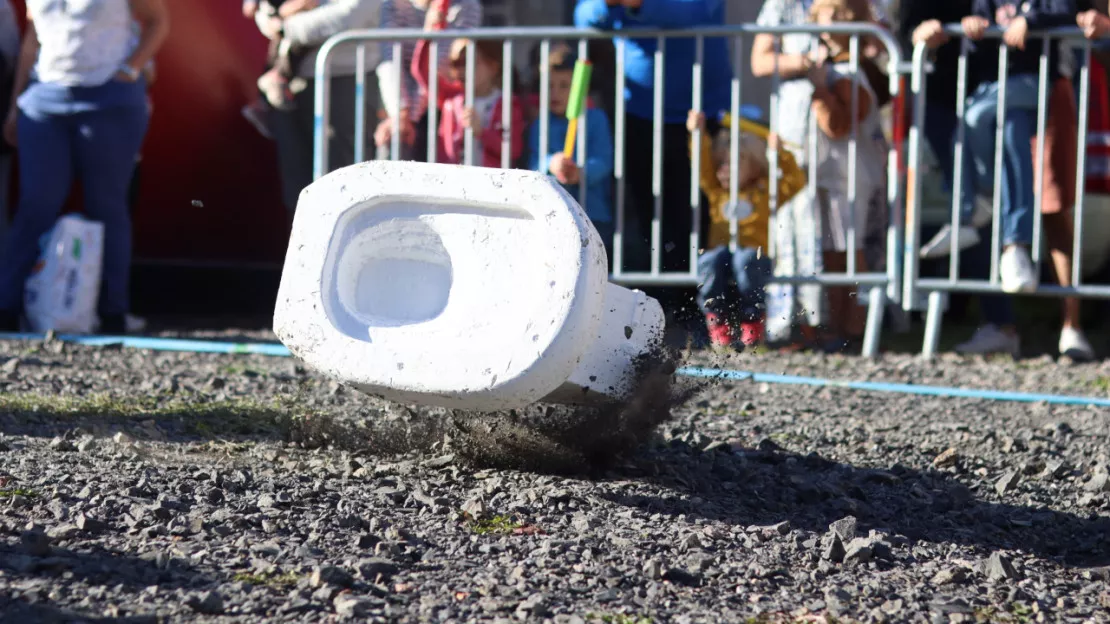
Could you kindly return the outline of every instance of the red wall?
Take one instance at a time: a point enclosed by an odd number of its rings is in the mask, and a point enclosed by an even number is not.
[[[140,196],[134,219],[135,259],[280,264],[287,241],[287,216],[281,200],[274,144],[260,136],[241,116],[240,109],[255,96],[254,83],[265,61],[266,43],[252,22],[242,17],[239,3],[232,0],[167,0],[172,19],[171,34],[156,59],[158,74],[152,89],[154,112],[143,152]],[[22,10],[22,0],[14,0],[17,10]]]

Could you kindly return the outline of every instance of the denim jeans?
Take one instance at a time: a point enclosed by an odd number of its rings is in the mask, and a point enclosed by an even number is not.
[[[728,316],[735,316],[742,322],[757,321],[765,315],[765,289],[772,275],[771,260],[754,248],[739,248],[732,253],[727,246],[719,246],[701,253],[697,263],[698,283],[697,303],[702,312]]]
[[[138,154],[149,123],[144,82],[128,83],[114,80],[97,87],[68,87],[47,83],[33,83],[19,98],[18,134],[19,138],[19,197],[16,212],[0,257],[0,311],[15,312],[21,309],[25,281],[40,253],[39,239],[54,226],[76,178],[82,181],[85,215],[104,224],[104,252],[99,311],[102,316],[128,313],[132,242],[132,231],[128,194]]]
[[[927,122],[923,133],[937,159],[943,175],[944,187],[947,192],[952,193],[954,178],[954,142],[958,121],[954,107],[942,103],[931,102],[927,104]],[[1000,326],[1015,324],[1015,315],[1011,298],[1004,295],[982,295],[978,297],[983,322]],[[991,245],[983,242],[976,246],[963,251],[961,261],[962,277],[968,279],[987,279],[989,275]],[[973,202],[965,202],[962,217],[964,224],[971,222]],[[990,225],[984,227],[980,233],[983,241],[989,241],[991,236]]]
[[[1034,218],[1034,172],[1030,146],[1036,132],[1036,117],[1038,105],[1038,91],[1037,76],[1024,74],[1010,77],[1007,83],[1006,113],[1003,130],[1004,139],[1002,147],[1003,165],[1001,190],[1002,234],[1002,245],[1031,244]],[[966,127],[965,141],[966,151],[961,188],[962,206],[962,219],[968,224],[974,212],[976,191],[991,189],[994,175],[998,87],[997,81],[981,84],[968,99],[965,111]]]

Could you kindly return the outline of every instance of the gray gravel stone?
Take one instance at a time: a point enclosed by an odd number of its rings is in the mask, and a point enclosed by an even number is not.
[[[186,604],[194,611],[201,614],[210,615],[218,615],[224,613],[224,599],[220,594],[214,591],[208,591],[203,593],[191,596],[186,600]]]

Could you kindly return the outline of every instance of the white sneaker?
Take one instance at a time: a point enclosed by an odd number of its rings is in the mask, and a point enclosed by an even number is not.
[[[946,224],[941,229],[932,239],[921,248],[920,257],[924,259],[930,259],[948,256],[952,253],[953,231],[951,225]],[[973,247],[980,242],[980,236],[975,228],[968,226],[961,226],[956,237],[956,247],[960,251]]]
[[[1036,290],[1040,282],[1028,250],[1021,246],[1015,245],[1007,248],[1002,254],[999,265],[1001,281],[1001,287],[1004,292],[1008,293],[1031,292]]]
[[[1093,349],[1082,331],[1071,327],[1064,327],[1061,332],[1059,344],[1059,352],[1061,356],[1066,356],[1074,361],[1081,362],[1085,362],[1093,360],[1095,356]]]
[[[966,355],[973,354],[982,354],[1007,353],[1016,357],[1020,350],[1020,337],[1006,333],[993,324],[988,324],[979,328],[974,334],[970,340],[955,347],[957,353]]]

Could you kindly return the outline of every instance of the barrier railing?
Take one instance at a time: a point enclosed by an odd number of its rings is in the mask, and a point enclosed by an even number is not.
[[[474,41],[503,40],[505,59],[511,59],[515,43],[540,41],[539,154],[549,154],[549,53],[552,40],[578,40],[578,57],[588,59],[587,41],[612,38],[616,47],[616,96],[614,120],[614,176],[616,183],[611,281],[626,285],[653,286],[692,286],[698,284],[697,265],[702,208],[699,182],[702,132],[694,132],[690,172],[690,198],[689,271],[669,272],[662,271],[662,246],[664,222],[663,187],[665,176],[680,174],[662,171],[664,55],[668,39],[695,39],[695,59],[692,65],[691,109],[702,112],[704,44],[707,38],[728,38],[733,45],[731,92],[731,167],[730,199],[734,204],[739,196],[738,171],[743,68],[748,37],[764,34],[776,36],[830,34],[850,37],[849,71],[853,79],[852,122],[849,149],[848,203],[855,207],[857,169],[855,159],[859,131],[857,91],[861,75],[860,40],[865,37],[885,47],[890,94],[899,94],[900,75],[909,69],[903,64],[900,47],[890,33],[875,24],[844,24],[767,27],[750,24],[708,27],[686,30],[639,29],[619,32],[568,28],[500,28],[431,32],[416,30],[356,30],[334,36],[325,43],[316,57],[314,178],[327,174],[331,101],[330,68],[338,50],[355,46],[355,163],[366,159],[366,73],[367,45],[392,44],[393,59],[401,59],[401,42],[427,40],[430,46],[427,160],[436,159],[438,45],[461,37],[469,40],[465,70],[465,100],[468,106],[474,101]],[[623,149],[626,136],[624,50],[626,37],[656,40],[654,91],[652,185],[654,203],[650,225],[650,270],[625,271],[625,238],[627,234],[626,189],[628,173]],[[847,271],[820,275],[775,275],[773,283],[857,286],[866,291],[869,306],[863,354],[875,356],[886,302],[900,302],[902,294],[902,185],[897,152],[893,141],[887,158],[887,201],[889,213],[885,272],[860,272],[855,259],[863,237],[857,235],[854,218],[848,225]],[[511,72],[504,71],[502,84],[503,138],[501,166],[508,167],[512,81]],[[582,170],[579,198],[586,201],[586,123],[580,118],[576,152],[578,165]],[[770,240],[774,237],[774,215],[778,207],[777,150],[773,147],[768,151],[772,222]],[[817,126],[812,123],[808,146],[804,147],[809,173],[808,191],[815,201],[817,162],[812,147]],[[465,129],[464,164],[472,164],[473,130]],[[771,96],[770,132],[778,132],[777,95]],[[399,132],[391,133],[390,159],[401,158]],[[402,84],[397,78],[391,86],[399,102]],[[776,66],[773,88],[776,95],[782,82]],[[734,248],[737,222],[734,214],[730,224]]]
[[[998,45],[998,88],[995,123],[992,200],[991,256],[989,279],[961,279],[960,274],[961,260],[957,241],[960,228],[966,224],[968,207],[976,201],[978,185],[972,184],[972,198],[964,197],[967,151],[967,119],[969,46],[962,42],[957,75],[957,101],[952,103],[957,113],[958,126],[954,137],[951,221],[952,244],[947,277],[925,278],[920,276],[922,212],[922,156],[924,147],[927,103],[926,78],[929,71],[926,46],[923,42],[915,47],[912,60],[911,90],[914,116],[908,139],[908,175],[906,231],[902,304],[905,310],[921,309],[923,302],[927,308],[923,355],[931,358],[937,351],[943,314],[949,293],[1006,294],[1001,284],[1000,265],[1003,249],[1003,201],[1005,132],[1007,116],[1007,79],[1011,76],[1008,59],[1013,52],[1000,40],[1004,31],[993,28],[986,31],[979,45]],[[1078,73],[1079,81],[1074,221],[1074,234],[1070,286],[1044,285],[1019,294],[1054,297],[1110,298],[1110,286],[1082,285],[1082,262],[1081,245],[1083,234],[1091,55],[1092,43],[1075,27],[1028,33],[1027,42],[1040,40],[1043,44],[1039,58],[1036,133],[1037,154],[1033,155],[1034,179],[1023,182],[1034,185],[1033,227],[1030,251],[1037,275],[1041,274],[1042,254],[1044,185],[1046,168],[1045,141],[1049,102],[1049,63],[1052,43],[1058,41],[1082,41]],[[946,25],[944,29],[949,36],[964,37],[960,25]]]

